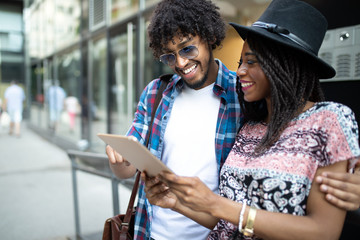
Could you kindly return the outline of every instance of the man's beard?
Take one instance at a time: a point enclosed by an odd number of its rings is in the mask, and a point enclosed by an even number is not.
[[[209,60],[207,64],[207,70],[203,78],[199,81],[194,83],[195,84],[190,84],[185,81],[184,81],[187,86],[192,89],[198,89],[202,87],[205,83],[206,82],[208,77],[209,69],[210,64],[213,59],[212,51],[210,49],[210,55]]]
[[[205,83],[207,79],[208,75],[208,71],[207,71],[203,78],[199,81],[193,84],[189,84],[188,82],[184,81],[187,86],[192,89],[198,89],[202,87]]]

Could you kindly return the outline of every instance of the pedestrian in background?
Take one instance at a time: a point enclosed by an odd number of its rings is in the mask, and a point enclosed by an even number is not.
[[[59,120],[64,107],[64,101],[66,97],[66,93],[62,87],[60,85],[59,80],[55,80],[53,85],[49,87],[47,95],[48,99],[49,108],[50,116],[50,128],[54,130],[55,132],[57,129]]]
[[[67,112],[69,120],[70,133],[71,132],[73,132],[75,127],[75,121],[76,115],[79,111],[80,107],[78,99],[74,96],[70,94],[70,96],[66,97],[64,102],[65,104],[65,108]]]
[[[20,86],[19,87],[17,83],[14,79],[14,81],[12,81],[10,86],[5,90],[5,95],[4,93],[5,100],[3,106],[3,110],[8,112],[9,116],[10,116],[9,135],[12,135],[14,131],[14,126],[15,128],[15,136],[20,137],[21,126],[22,116],[23,106],[23,102],[25,99],[25,94],[23,90]]]

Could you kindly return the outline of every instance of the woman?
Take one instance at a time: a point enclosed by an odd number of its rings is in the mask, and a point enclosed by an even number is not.
[[[328,26],[326,20],[316,9],[303,2],[294,0],[274,0],[257,22],[250,27],[231,24],[245,41],[237,73],[239,78],[238,87],[239,100],[244,114],[245,123],[238,133],[234,146],[221,170],[220,185],[220,196],[213,193],[196,177],[182,177],[169,173],[163,173],[160,178],[150,179],[142,175],[146,183],[146,193],[150,203],[172,209],[185,215],[213,230],[207,239],[339,239],[346,212],[338,209],[326,201],[318,186],[312,181],[323,172],[346,172],[348,161],[355,161],[360,156],[357,125],[352,111],[346,106],[331,102],[323,102],[323,97],[320,87],[319,78],[332,78],[335,74],[334,69],[316,56]]]

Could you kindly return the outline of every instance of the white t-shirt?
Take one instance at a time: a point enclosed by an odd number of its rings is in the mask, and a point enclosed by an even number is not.
[[[218,192],[218,171],[215,150],[215,136],[220,100],[213,92],[213,88],[214,84],[199,90],[195,90],[191,89],[185,85],[181,93],[176,97],[165,132],[164,139],[164,149],[162,158],[164,163],[178,175],[183,176],[197,176],[214,192]],[[151,237],[157,240],[181,239],[188,240],[205,239],[211,230],[202,226],[190,219],[178,213],[171,210],[153,206],[153,219],[151,229]]]
[[[5,98],[7,101],[7,110],[10,111],[22,111],[23,107],[23,102],[25,99],[25,95],[23,89],[17,85],[11,85],[11,86],[7,88],[4,94]]]
[[[65,99],[65,104],[67,112],[73,113],[77,113],[78,109],[78,102],[77,98],[73,96],[70,96]]]

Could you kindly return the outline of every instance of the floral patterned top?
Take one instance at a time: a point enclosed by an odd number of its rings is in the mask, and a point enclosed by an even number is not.
[[[220,195],[241,203],[245,198],[248,205],[269,211],[300,215],[306,215],[306,205],[312,182],[318,167],[326,166],[337,162],[357,158],[360,154],[358,135],[358,127],[351,109],[341,104],[332,102],[320,102],[291,121],[275,144],[259,157],[254,157],[250,155],[265,133],[267,128],[266,124],[249,122],[243,126],[237,136],[236,141],[221,171],[219,188]],[[249,239],[238,233],[237,226],[221,219],[207,239]],[[253,239],[257,239],[254,235]]]

